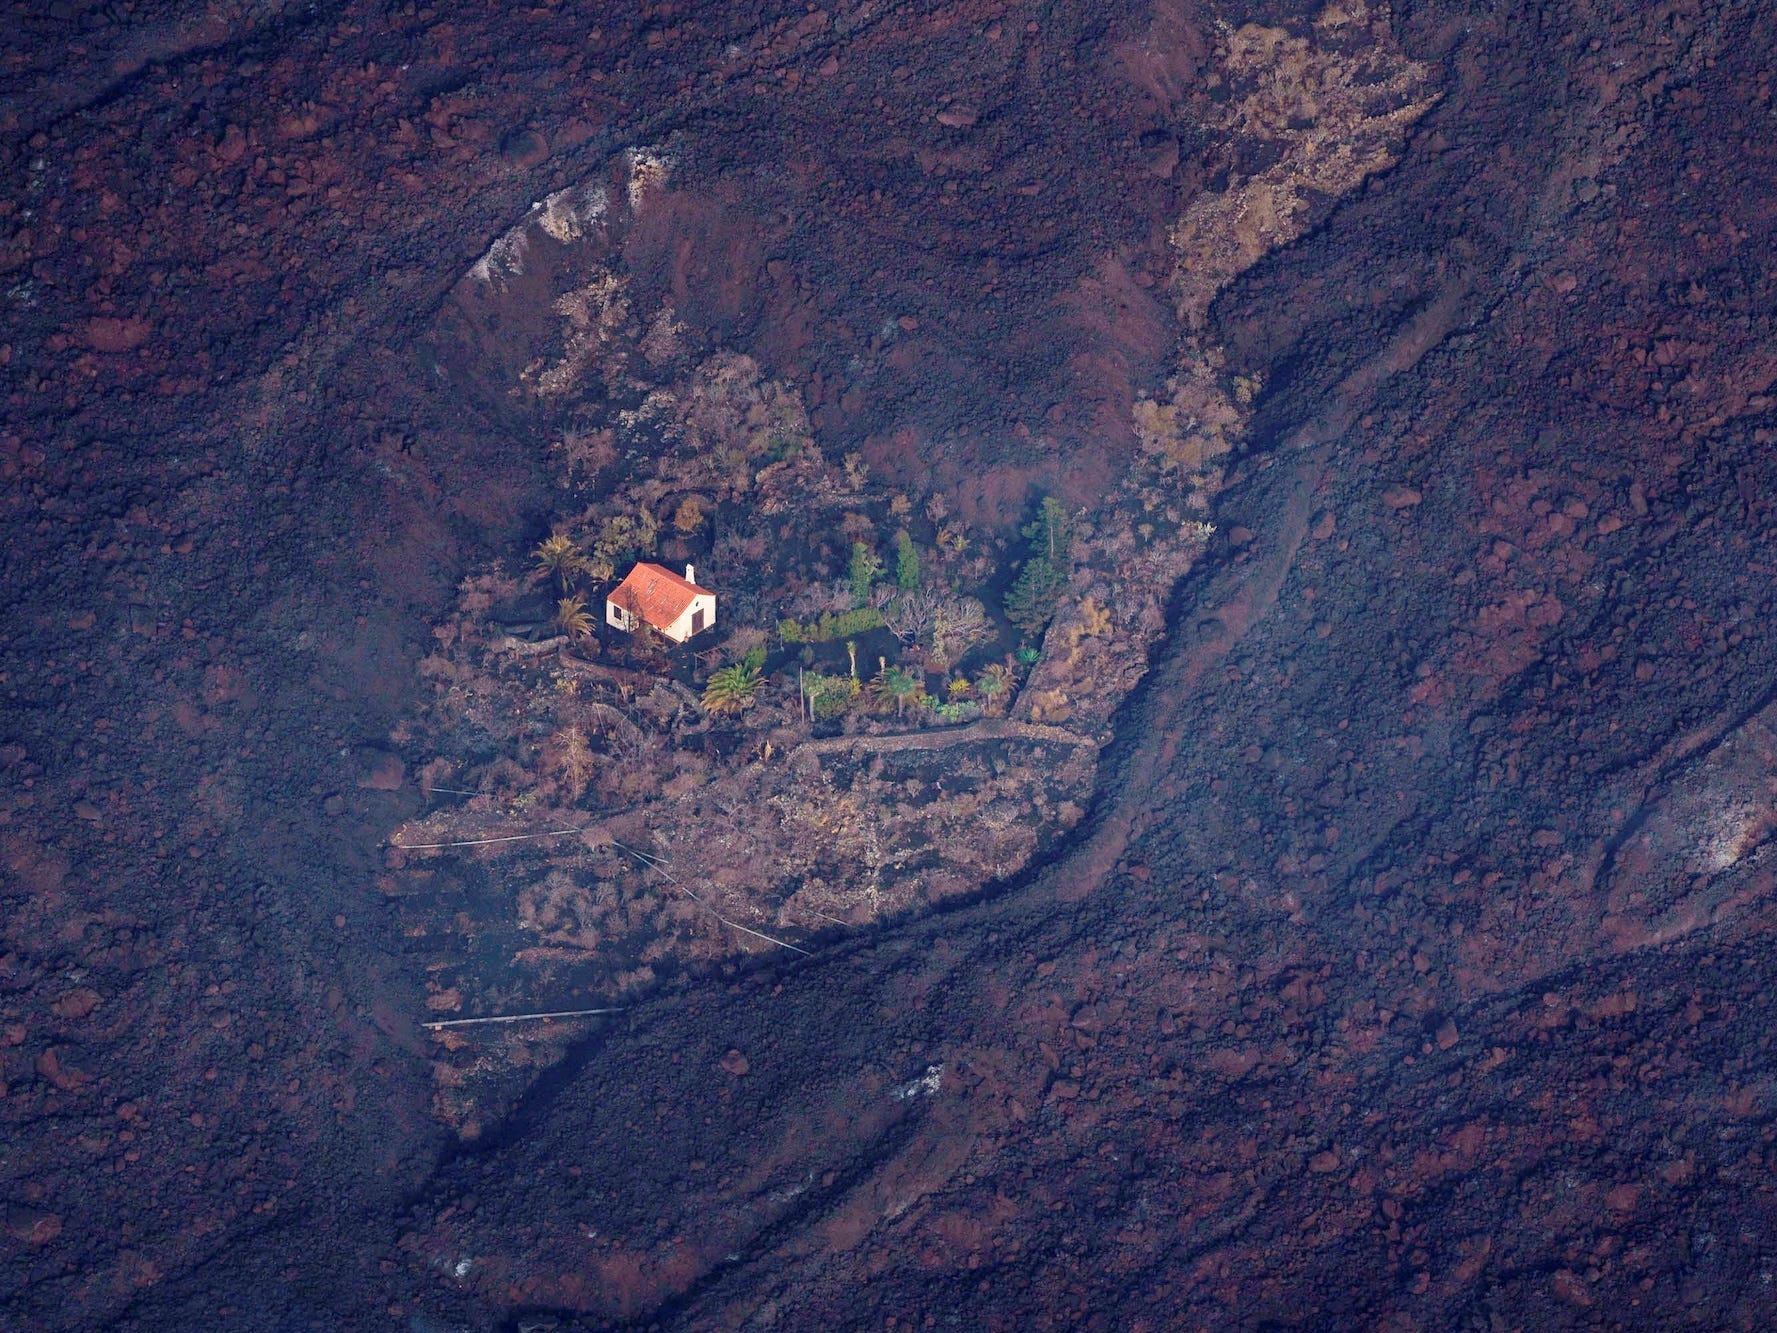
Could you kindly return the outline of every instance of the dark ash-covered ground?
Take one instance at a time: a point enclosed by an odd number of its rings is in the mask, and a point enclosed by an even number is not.
[[[1771,980],[1774,677],[1772,18],[1756,4],[1399,4],[1393,30],[1441,91],[1400,160],[1222,293],[1211,321],[1235,368],[1265,374],[1256,430],[1216,508],[1220,546],[1177,597],[1176,628],[1106,755],[1111,784],[1062,857],[977,905],[823,953],[674,990],[584,1043],[470,1152],[431,1122],[419,961],[378,888],[384,835],[419,802],[385,762],[431,626],[466,568],[534,539],[548,511],[540,435],[486,386],[446,382],[424,339],[448,290],[535,198],[592,176],[625,145],[671,143],[683,199],[629,260],[774,373],[810,386],[817,432],[885,468],[932,469],[985,515],[1039,484],[1096,488],[1126,454],[1128,395],[1164,378],[1173,346],[1166,227],[1236,162],[1188,131],[1216,21],[1306,22],[1313,5],[935,3],[438,11],[412,6],[17,6],[0,73],[4,616],[0,623],[0,1313],[16,1328],[436,1328],[951,1324],[969,1327],[1767,1327],[1773,1298]]]

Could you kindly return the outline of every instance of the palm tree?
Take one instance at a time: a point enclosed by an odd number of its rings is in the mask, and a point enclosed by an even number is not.
[[[583,598],[575,596],[559,599],[555,618],[557,625],[573,639],[591,638],[593,630],[593,622]]]
[[[1003,708],[1005,698],[1012,684],[1012,671],[1002,663],[993,663],[984,668],[975,683],[975,688],[983,700],[985,708],[991,713],[996,713]]]
[[[706,684],[701,701],[703,709],[709,714],[738,713],[754,704],[761,681],[760,668],[741,662],[714,671]]]
[[[919,674],[905,667],[884,665],[870,687],[878,697],[892,699],[895,705],[897,719],[903,718],[906,705],[909,701],[916,701],[923,693],[923,683]]]
[[[586,559],[573,540],[564,534],[556,532],[539,544],[534,553],[538,574],[545,576],[553,575],[559,579],[564,594],[570,590],[574,574],[586,569]]]

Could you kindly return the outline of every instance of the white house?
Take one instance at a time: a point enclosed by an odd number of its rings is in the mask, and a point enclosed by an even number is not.
[[[606,599],[607,624],[630,633],[644,623],[675,643],[680,643],[714,626],[716,611],[715,594],[695,584],[695,568],[687,564],[683,578],[656,563],[638,563]]]

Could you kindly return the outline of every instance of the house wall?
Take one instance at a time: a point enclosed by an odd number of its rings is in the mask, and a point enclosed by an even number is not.
[[[667,638],[680,643],[685,642],[692,634],[691,628],[696,612],[701,608],[704,612],[704,631],[714,627],[716,620],[716,600],[714,595],[705,594],[696,597],[676,621],[661,631]],[[639,622],[639,618],[631,616],[625,609],[609,599],[606,599],[606,618],[609,625],[624,631],[633,631]]]
[[[682,643],[690,637],[692,632],[691,627],[697,610],[702,609],[704,613],[704,629],[708,630],[715,625],[715,598],[712,594],[697,596],[670,628],[664,631],[669,638]]]

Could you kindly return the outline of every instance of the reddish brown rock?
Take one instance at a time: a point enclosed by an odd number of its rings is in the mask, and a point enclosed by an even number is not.
[[[111,353],[125,352],[139,347],[147,342],[153,331],[153,326],[147,319],[138,318],[95,317],[88,322],[83,333],[86,343],[96,351]]]
[[[83,987],[69,992],[52,1005],[53,1012],[60,1018],[74,1020],[85,1017],[98,1007],[101,998],[97,991]]]
[[[1629,1213],[1635,1210],[1639,1202],[1641,1192],[1639,1187],[1632,1183],[1625,1183],[1615,1187],[1605,1195],[1606,1206],[1616,1212]]]
[[[1564,1304],[1577,1308],[1590,1308],[1594,1302],[1590,1287],[1581,1277],[1570,1270],[1563,1269],[1557,1271],[1550,1280],[1550,1289],[1555,1298]]]
[[[26,1208],[8,1209],[5,1224],[6,1233],[16,1240],[34,1246],[43,1246],[56,1239],[61,1233],[63,1223],[58,1215]]]
[[[36,1072],[58,1089],[65,1092],[78,1092],[91,1082],[90,1075],[62,1063],[62,1053],[59,1048],[51,1047],[40,1053],[34,1062]]]

